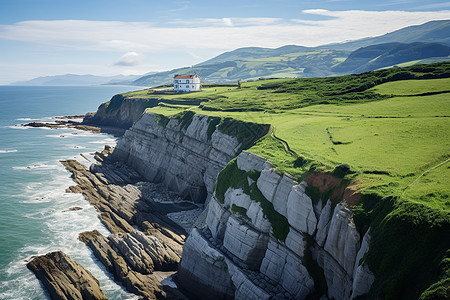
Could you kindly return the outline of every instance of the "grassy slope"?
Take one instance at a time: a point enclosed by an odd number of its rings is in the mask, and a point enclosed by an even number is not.
[[[346,59],[349,53],[341,50],[320,50],[300,47],[296,47],[292,51],[287,53],[276,51],[278,49],[273,49],[264,55],[259,55],[256,51],[253,55],[251,52],[245,55],[233,55],[223,59],[214,59],[198,65],[194,67],[195,72],[200,75],[205,82],[221,82],[225,83],[229,82],[236,83],[238,79],[253,80],[265,77],[293,78],[298,77],[328,76],[334,74],[330,69]],[[183,75],[192,73],[192,68],[189,67],[145,76],[135,81],[135,84],[153,86],[165,83],[171,83],[175,74]]]
[[[404,298],[417,298],[429,285],[436,284],[427,293],[440,292],[450,285],[449,280],[440,280],[441,272],[449,272],[449,254],[450,228],[450,187],[448,183],[450,172],[450,141],[447,136],[450,129],[450,78],[391,81],[385,81],[422,77],[449,77],[450,63],[443,63],[423,68],[415,66],[408,69],[390,69],[356,76],[352,75],[334,78],[282,80],[272,80],[244,83],[241,89],[234,87],[214,87],[199,93],[160,96],[170,101],[175,100],[187,103],[193,99],[206,99],[201,105],[160,105],[147,111],[167,115],[171,115],[187,109],[212,116],[229,117],[251,122],[272,124],[277,137],[287,142],[296,155],[288,155],[279,141],[268,135],[258,141],[250,150],[269,159],[282,172],[286,171],[300,179],[317,162],[322,165],[321,170],[330,171],[338,165],[347,163],[355,173],[347,178],[359,185],[360,192],[364,194],[363,199],[355,209],[355,221],[362,232],[370,224],[372,231],[371,253],[365,258],[377,277],[370,296],[381,295],[389,299]],[[295,164],[299,155],[308,162],[301,165]],[[386,241],[393,247],[386,248]],[[414,251],[404,252],[413,247]]]

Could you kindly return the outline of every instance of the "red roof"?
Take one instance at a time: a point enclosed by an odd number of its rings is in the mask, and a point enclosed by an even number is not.
[[[197,77],[199,76],[195,74],[193,75],[178,75],[173,78],[177,79],[188,79],[196,77]]]

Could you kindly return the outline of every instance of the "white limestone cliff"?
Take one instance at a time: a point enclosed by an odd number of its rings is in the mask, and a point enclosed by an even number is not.
[[[209,137],[208,132],[210,121],[209,116],[195,115],[188,126],[183,126],[179,119],[173,118],[166,124],[159,124],[157,114],[144,113],[141,117],[124,135],[114,150],[113,157],[130,165],[149,181],[162,182],[170,190],[176,191],[184,198],[188,198],[198,202],[202,202],[211,196],[217,174],[233,158],[237,155],[241,146],[236,137],[222,133],[217,128]]]
[[[352,299],[369,291],[374,277],[362,259],[368,248],[370,236],[367,232],[362,240],[352,220],[352,211],[342,202],[333,207],[331,200],[316,214],[312,200],[305,193],[306,182],[299,183],[287,174],[278,174],[267,160],[244,151],[237,158],[237,168],[246,172],[253,170],[261,172],[256,184],[262,195],[273,204],[273,209],[287,219],[289,231],[284,242],[274,237],[272,225],[264,213],[260,203],[256,201],[241,188],[228,188],[224,195],[223,204],[214,195],[207,208],[206,226],[191,233],[186,243],[180,264],[179,277],[183,287],[189,290],[193,287],[182,283],[191,282],[186,278],[201,278],[202,284],[217,292],[221,298],[226,295],[214,288],[217,284],[222,291],[227,291],[226,296],[242,299],[286,298],[303,299],[314,290],[314,281],[303,261],[306,251],[310,251],[313,258],[323,271],[328,289],[327,297],[337,299]],[[210,259],[194,266],[193,263],[209,255],[213,249],[217,259]],[[219,277],[207,275],[220,264],[224,264]],[[233,205],[240,207],[245,214],[233,212]],[[307,244],[308,236],[313,244]]]
[[[336,205],[329,201],[324,205],[320,203],[315,204],[305,192],[306,183],[297,181],[288,174],[278,174],[268,160],[245,151],[240,153],[242,145],[234,135],[221,132],[218,128],[211,128],[211,117],[194,115],[188,124],[177,118],[160,121],[158,115],[146,113],[127,131],[114,150],[113,157],[131,166],[149,181],[162,182],[169,189],[177,192],[182,196],[198,202],[206,201],[207,205],[203,214],[204,219],[191,232],[184,246],[178,274],[178,279],[182,287],[196,297],[203,299],[229,298],[244,299],[303,299],[315,290],[315,280],[310,273],[311,266],[304,262],[304,257],[307,253],[323,271],[328,293],[324,297],[339,299],[352,299],[368,292],[375,278],[363,260],[364,254],[368,249],[370,234],[361,238],[352,221],[352,211],[342,202]],[[259,177],[245,178],[248,185],[259,190],[260,194],[273,206],[273,212],[284,218],[287,229],[286,234],[282,239],[274,233],[273,225],[264,211],[262,203],[257,201],[242,187],[230,187],[223,193],[223,201],[219,201],[213,192],[218,173],[237,155],[236,166],[242,172],[257,172]]]

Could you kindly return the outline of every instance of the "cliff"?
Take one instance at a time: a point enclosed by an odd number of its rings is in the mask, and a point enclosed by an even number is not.
[[[192,201],[201,202],[208,200],[202,222],[192,230],[184,245],[177,276],[181,287],[193,296],[208,299],[219,298],[254,299],[287,298],[303,299],[310,295],[326,296],[337,299],[351,299],[368,292],[374,279],[366,264],[361,260],[368,249],[369,232],[362,236],[356,229],[352,217],[353,213],[344,200],[339,203],[329,200],[324,202],[311,200],[305,191],[309,184],[327,180],[312,176],[299,183],[287,174],[278,174],[268,160],[242,150],[268,131],[268,126],[219,119],[187,112],[169,119],[161,115],[146,113],[127,131],[112,153],[112,159],[121,161],[132,167],[147,180],[161,182],[169,189]],[[340,189],[340,197],[351,196],[344,189]],[[336,185],[341,182],[328,178],[328,182]]]
[[[277,299],[288,298],[303,299],[312,294],[323,293],[331,299],[352,299],[369,291],[374,277],[362,259],[367,250],[370,237],[369,233],[360,236],[352,220],[352,212],[343,201],[335,205],[329,199],[324,206],[320,201],[316,205],[305,193],[306,182],[298,183],[286,174],[278,174],[267,160],[247,152],[243,152],[221,172],[232,173],[241,180],[223,188],[217,187],[207,209],[206,226],[193,230],[185,243],[178,273],[179,280],[183,287],[197,297],[210,299],[215,298],[258,299]],[[202,288],[197,288],[199,282]],[[220,174],[218,180],[223,179]]]
[[[112,97],[110,101],[104,103],[99,106],[95,114],[86,116],[83,121],[84,124],[109,126],[118,127],[126,129],[132,126],[139,118],[146,108],[155,106],[158,102],[153,103],[153,102],[146,99],[141,101],[138,99],[128,99],[125,95],[119,94]]]
[[[247,145],[251,145],[256,140],[268,132],[268,125],[246,123],[227,119],[223,120],[206,116],[198,115],[188,112],[170,119],[156,114],[144,113],[135,125],[127,131],[117,145],[113,153],[113,158],[123,162],[132,167],[148,181],[161,182],[170,190],[175,191],[184,198],[197,202],[203,202],[211,197],[217,175],[226,165],[232,159]]]

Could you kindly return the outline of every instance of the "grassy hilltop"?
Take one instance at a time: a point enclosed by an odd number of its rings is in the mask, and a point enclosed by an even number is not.
[[[370,225],[372,238],[369,254],[365,258],[377,278],[368,298],[380,295],[388,299],[413,299],[417,297],[443,299],[449,296],[450,280],[450,116],[450,62],[388,69],[355,75],[326,78],[264,80],[242,83],[241,87],[235,86],[211,86],[198,93],[182,94],[163,93],[157,90],[146,90],[122,94],[125,98],[145,102],[149,112],[166,116],[190,117],[191,112],[213,116],[218,124],[228,118],[272,125],[272,131],[248,150],[269,159],[280,172],[287,172],[302,180],[310,172],[328,172],[343,178],[348,185],[353,185],[362,196],[360,201],[354,205],[354,219],[358,229],[363,233]],[[326,199],[330,193],[309,190],[310,196],[315,200]],[[117,109],[121,103],[114,103],[110,109]],[[343,163],[350,167],[341,173]]]

